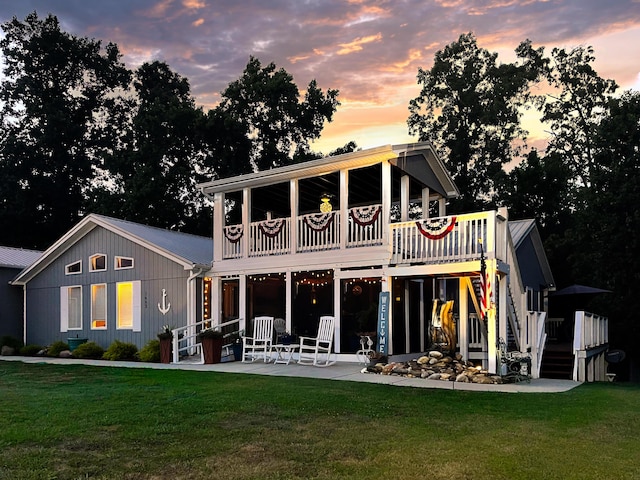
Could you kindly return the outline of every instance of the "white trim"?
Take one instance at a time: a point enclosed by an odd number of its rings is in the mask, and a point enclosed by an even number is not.
[[[75,275],[82,274],[82,260],[78,260],[69,264],[65,265],[65,275]],[[73,272],[69,271],[69,268],[74,265],[77,265],[75,264],[79,264],[80,268],[80,270],[76,272]]]
[[[90,328],[92,330],[106,330],[108,327],[108,288],[107,283],[97,283],[90,285],[90,307],[91,305]],[[103,327],[94,327],[94,288],[99,286],[104,286],[104,319],[98,319],[100,320],[104,320],[105,324]]]
[[[98,272],[107,271],[107,263],[108,259],[106,254],[102,253],[98,253],[91,255],[89,258],[89,271],[92,272]],[[104,257],[104,268],[94,268],[93,264],[95,264],[93,260],[98,258],[100,257]]]
[[[120,270],[133,269],[135,266],[135,262],[133,257],[129,257],[116,255],[114,258],[114,270]],[[118,266],[118,261],[120,260],[130,260],[131,262],[131,266]]]
[[[66,332],[70,330],[82,330],[83,317],[82,313],[83,301],[82,285],[73,285],[69,286],[64,286],[60,287],[60,332]],[[69,305],[69,290],[77,287],[80,291],[79,313],[80,323],[80,327],[69,327],[69,316],[70,312]]]

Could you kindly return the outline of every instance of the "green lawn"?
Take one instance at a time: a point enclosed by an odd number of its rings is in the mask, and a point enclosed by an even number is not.
[[[427,479],[640,479],[640,385],[590,384],[560,394],[513,394],[401,388],[374,384],[203,372],[0,362],[0,479],[284,479],[288,478]]]

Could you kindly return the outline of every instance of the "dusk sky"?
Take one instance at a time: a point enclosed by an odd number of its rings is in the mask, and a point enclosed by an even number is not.
[[[482,48],[499,53],[498,61],[513,61],[513,50],[528,37],[536,46],[572,48],[579,45],[595,47],[595,67],[601,77],[614,79],[624,89],[640,90],[640,0],[422,0],[388,1],[350,0],[341,1],[285,0],[222,1],[212,0],[0,0],[0,22],[5,22],[16,16],[21,20],[34,9],[42,19],[49,13],[55,14],[67,32],[118,44],[127,65],[133,69],[144,61],[161,60],[189,80],[197,103],[207,109],[219,102],[221,90],[240,76],[251,54],[265,65],[272,62],[290,72],[301,91],[314,77],[321,89],[338,88],[341,104],[332,123],[326,125],[321,139],[312,145],[313,150],[327,153],[353,139],[362,148],[413,141],[406,126],[409,101],[420,93],[415,79],[419,68],[431,69],[435,52],[457,39],[462,33],[473,32]],[[544,136],[544,132],[529,119],[532,138]]]

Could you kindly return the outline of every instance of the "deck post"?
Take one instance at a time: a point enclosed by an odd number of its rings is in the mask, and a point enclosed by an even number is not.
[[[391,165],[388,161],[382,162],[382,213],[383,211],[382,219],[382,239],[383,245],[391,245],[389,236],[390,232],[390,220],[389,215],[391,207]]]
[[[224,236],[223,232],[225,224],[225,210],[224,205],[225,193],[216,193],[213,198],[213,232],[219,232],[220,241],[213,242],[213,261],[216,262],[223,260],[223,246]]]
[[[289,236],[290,234],[290,254],[296,254],[298,250],[298,210],[299,201],[298,194],[299,196],[298,179],[290,179],[290,212],[291,222]]]
[[[459,278],[459,306],[458,329],[458,334],[459,350],[464,360],[469,360],[469,347],[468,328],[469,322],[468,299],[468,288],[467,286],[468,278]]]
[[[341,276],[339,273],[339,269],[335,268],[333,272],[333,282],[334,310],[333,315],[335,319],[334,328],[334,347],[335,353],[341,353],[341,318],[340,314],[341,310]]]
[[[244,188],[243,191],[242,216],[242,220],[243,230],[244,233],[241,240],[242,244],[242,258],[247,258],[249,255],[249,250],[251,231],[250,223],[251,219],[250,217],[251,213],[251,192],[250,188]]]
[[[349,216],[348,215],[348,195],[349,179],[348,170],[340,170],[340,198],[339,202],[340,220],[339,230],[340,238],[340,249],[343,250],[346,248],[348,233]]]

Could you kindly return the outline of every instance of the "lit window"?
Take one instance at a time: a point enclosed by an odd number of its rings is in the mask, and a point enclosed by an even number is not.
[[[141,331],[141,281],[135,281],[133,282],[122,282],[116,284],[116,321],[118,329],[129,329],[135,331]]]
[[[89,257],[90,265],[90,271],[94,272],[97,271],[104,271],[107,269],[106,264],[106,255],[102,254],[97,254]]]
[[[82,273],[82,261],[80,260],[75,262],[74,262],[65,266],[65,275],[69,275],[78,274]]]
[[[68,330],[82,330],[82,286],[65,286],[60,288],[60,311],[61,331],[65,332]]]
[[[91,286],[91,329],[107,329],[107,288],[106,284],[95,284]]]
[[[127,257],[116,256],[115,259],[115,269],[117,270],[126,269],[130,269],[134,267],[134,262],[133,258]]]

